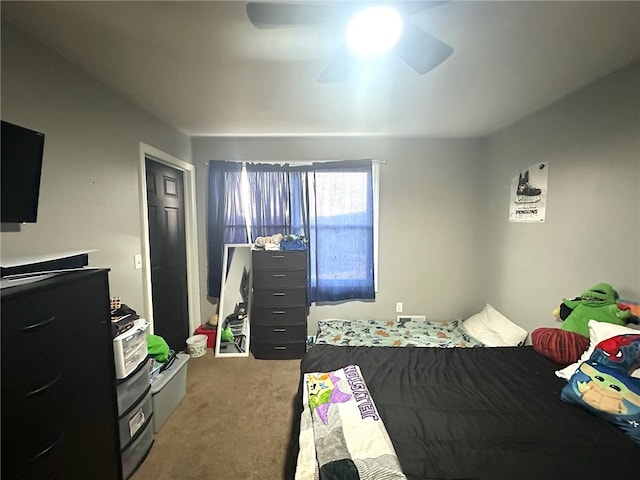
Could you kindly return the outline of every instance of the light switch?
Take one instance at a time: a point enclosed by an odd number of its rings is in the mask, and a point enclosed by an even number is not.
[[[134,267],[137,271],[137,269],[142,269],[142,255],[140,254],[135,254],[134,257]]]

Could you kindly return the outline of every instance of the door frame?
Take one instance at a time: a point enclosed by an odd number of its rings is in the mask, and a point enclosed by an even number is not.
[[[196,193],[195,170],[194,165],[141,142],[140,143],[139,175],[140,211],[142,233],[143,297],[145,317],[150,323],[152,333],[154,328],[151,272],[147,189],[146,178],[146,158],[150,159],[183,172],[184,201],[185,213],[185,230],[187,281],[189,332],[193,332],[201,323],[201,318],[199,297],[200,293],[198,261],[196,210]]]

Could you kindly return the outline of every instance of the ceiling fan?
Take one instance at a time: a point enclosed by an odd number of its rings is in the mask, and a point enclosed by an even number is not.
[[[346,28],[348,21],[358,12],[368,7],[381,6],[380,2],[365,3],[361,2],[320,2],[316,3],[302,2],[295,3],[256,1],[247,3],[246,9],[249,20],[257,29],[271,29],[323,24],[333,24],[342,25]],[[420,75],[427,73],[439,65],[453,53],[453,48],[412,23],[407,18],[416,13],[446,2],[447,1],[389,1],[386,5],[397,11],[402,20],[402,31],[393,51],[408,65]],[[319,83],[334,83],[346,80],[356,60],[355,54],[350,51],[345,40],[317,79]]]

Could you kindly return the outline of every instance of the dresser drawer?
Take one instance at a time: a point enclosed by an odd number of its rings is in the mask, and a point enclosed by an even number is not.
[[[298,288],[262,289],[254,288],[253,295],[253,304],[257,307],[285,307],[306,306],[306,287],[300,287]]]
[[[306,339],[306,323],[302,324],[285,326],[253,326],[251,330],[251,342],[264,343],[281,343],[303,341]]]
[[[253,275],[253,281],[254,287],[263,288],[270,288],[295,287],[306,286],[307,282],[307,275],[306,270],[294,270],[290,271],[285,270],[281,271],[255,271]]]
[[[251,322],[252,328],[257,325],[293,325],[306,322],[307,314],[307,306],[301,307],[279,307],[271,308],[253,307],[251,311]]]
[[[49,444],[41,447],[38,455],[28,461],[20,457],[13,456],[10,463],[3,459],[2,466],[2,479],[13,480],[31,480],[35,479],[50,480],[68,480],[69,476],[65,470],[60,468],[67,462],[67,454],[64,444],[66,436],[62,434],[59,437],[53,438]]]
[[[100,276],[96,276],[77,283],[73,282],[51,288],[34,291],[32,295],[3,298],[1,310],[2,320],[2,341],[3,355],[19,355],[21,349],[31,354],[49,348],[53,345],[60,345],[83,341],[83,335],[96,331],[96,324],[109,322],[108,290],[104,286],[105,280]]]
[[[306,351],[306,345],[304,340],[299,342],[288,342],[276,344],[264,343],[251,343],[251,350],[255,359],[270,359],[274,360],[295,359],[303,358],[302,357]]]
[[[41,401],[44,406],[50,405],[50,409],[55,409],[59,398],[67,398],[72,391],[75,398],[92,389],[92,380],[96,374],[108,371],[111,366],[105,361],[109,359],[108,353],[99,354],[89,345],[80,344],[77,350],[66,348],[54,348],[44,351],[39,355],[33,354],[18,367],[3,358],[2,367],[2,405],[3,419],[8,415],[6,421],[13,422],[13,415],[25,410],[31,412],[39,411],[40,407],[34,405]],[[103,338],[103,345],[109,346],[106,334]],[[20,368],[20,375],[14,373],[16,368]],[[108,347],[103,350],[108,351]]]
[[[252,258],[252,267],[254,272],[261,271],[279,271],[306,270],[307,260],[307,251],[264,251],[254,250]]]
[[[22,472],[38,471],[51,465],[51,459],[57,463],[54,478],[86,478],[86,472],[95,468],[97,473],[90,478],[118,478],[113,476],[114,471],[110,467],[114,458],[111,451],[105,451],[104,445],[97,445],[94,440],[96,436],[102,439],[106,445],[118,445],[113,418],[104,414],[112,408],[113,394],[113,386],[109,383],[102,383],[81,393],[75,391],[73,400],[68,397],[69,388],[62,392],[56,385],[42,394],[36,395],[22,406],[23,410],[22,414],[7,415],[3,399],[2,439],[3,479],[7,471]],[[33,476],[29,478],[50,478],[47,476]],[[102,375],[102,372],[96,371],[95,375]],[[6,478],[13,478],[8,473]],[[78,451],[82,453],[78,459]]]
[[[67,414],[63,394],[58,383],[46,392],[22,403],[23,410],[9,409],[9,405],[5,405],[5,398],[2,402],[3,417],[2,426],[2,458],[3,474],[1,478],[5,478],[5,467],[18,472],[21,467],[37,460],[60,447],[65,437],[68,426]]]

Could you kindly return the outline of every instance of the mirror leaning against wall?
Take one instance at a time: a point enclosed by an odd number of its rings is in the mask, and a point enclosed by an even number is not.
[[[216,336],[215,355],[222,357],[245,357],[249,355],[250,326],[248,314],[249,296],[251,291],[251,256],[252,244],[225,244],[223,255],[223,268],[218,313],[218,325]]]

